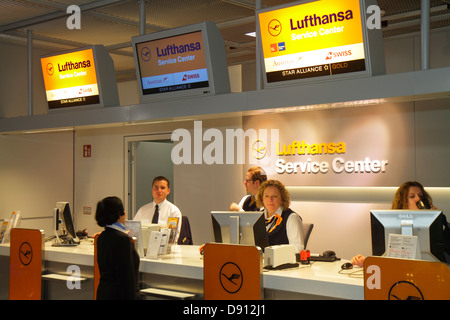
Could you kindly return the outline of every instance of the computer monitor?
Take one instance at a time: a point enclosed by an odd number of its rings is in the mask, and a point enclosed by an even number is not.
[[[40,58],[45,89],[45,94],[48,105],[49,112],[65,110],[71,110],[118,106],[120,105],[113,60],[106,49],[103,45],[95,45],[87,47],[46,55]]]
[[[222,36],[215,23],[208,21],[191,25],[137,36],[132,38],[132,45],[134,54],[140,99],[141,103],[178,98],[222,94],[230,92],[230,83],[224,43]]]
[[[213,231],[215,242],[220,243],[242,244],[252,246],[257,246],[264,250],[268,245],[265,223],[264,212],[248,212],[226,211],[211,211]]]
[[[442,211],[438,210],[370,210],[371,221],[372,247],[373,255],[380,256],[388,252],[388,248],[389,234],[410,235],[417,236],[420,249],[421,260],[446,262],[444,251],[444,244],[443,221],[445,220]]]
[[[56,240],[53,246],[74,246],[80,243],[79,239],[76,234],[75,230],[72,216],[69,203],[67,202],[56,202],[56,208],[54,208],[54,223]]]
[[[370,6],[377,5],[377,0],[348,0],[344,1],[328,0],[315,1],[311,0],[303,0],[260,9],[256,11],[258,44],[257,51],[261,55],[262,65],[262,74],[265,88],[280,87],[310,83],[314,81],[338,81],[342,79],[368,76],[385,73],[385,67],[382,32],[381,28],[373,28],[366,25],[371,17],[367,14]]]

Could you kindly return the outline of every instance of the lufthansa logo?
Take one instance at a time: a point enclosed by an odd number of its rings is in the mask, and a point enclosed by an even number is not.
[[[148,62],[151,58],[151,52],[149,48],[147,47],[143,47],[141,50],[141,56],[142,60],[145,60],[143,61]]]
[[[219,274],[220,282],[223,289],[229,293],[233,294],[238,292],[242,288],[243,280],[243,275],[241,269],[235,263],[231,262],[227,262],[221,267]]]
[[[261,159],[265,156],[267,151],[267,147],[265,142],[259,139],[255,140],[257,141],[254,141],[251,147],[252,153],[255,158],[259,160],[260,159]]]
[[[31,245],[27,242],[23,242],[25,243],[22,243],[19,249],[19,258],[22,264],[26,266],[30,264],[32,260],[33,254]]]
[[[421,291],[417,286],[412,283],[408,281],[400,281],[398,282],[397,282],[391,287],[389,291],[388,298],[390,300],[425,300]]]
[[[48,63],[46,66],[46,71],[48,74],[48,75],[52,76],[54,73],[54,68],[52,64],[53,63]]]
[[[273,36],[277,36],[281,33],[282,27],[282,26],[279,20],[275,19],[274,19],[270,21],[268,25],[268,30],[269,34]]]

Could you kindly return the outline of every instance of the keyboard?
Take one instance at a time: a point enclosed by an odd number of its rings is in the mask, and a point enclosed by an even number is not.
[[[311,256],[310,259],[310,261],[328,262],[331,262],[340,260],[341,259],[335,256]]]

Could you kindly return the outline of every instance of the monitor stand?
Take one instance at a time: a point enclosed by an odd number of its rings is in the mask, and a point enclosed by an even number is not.
[[[72,247],[77,246],[79,245],[79,241],[78,238],[69,240],[65,239],[61,239],[61,237],[57,234],[56,233],[55,241],[52,245],[52,246],[57,247]]]
[[[230,219],[230,243],[233,244],[238,244],[240,243],[239,238],[239,217],[237,216],[231,216]]]

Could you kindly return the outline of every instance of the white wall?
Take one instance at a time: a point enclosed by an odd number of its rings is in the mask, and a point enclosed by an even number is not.
[[[68,201],[73,209],[73,132],[62,132],[60,133],[36,134],[0,136],[0,219],[9,219],[14,210],[20,210],[23,219],[20,227],[45,229],[46,236],[52,235],[52,226],[53,220],[48,218],[33,220],[25,220],[31,218],[52,216],[57,201]]]
[[[0,118],[10,118],[28,115],[28,88],[27,45],[18,45],[0,41]],[[33,114],[42,114],[47,113],[47,106],[43,92],[45,93],[39,57],[49,51],[38,49],[33,49],[33,66],[32,70],[33,74]]]
[[[117,196],[123,199],[124,193],[124,157],[123,136],[119,130],[114,128],[101,131],[82,130],[76,131],[75,152],[75,180],[74,185],[75,203],[75,207],[77,218],[75,224],[77,230],[87,229],[88,234],[92,234],[101,230],[95,223],[95,211],[97,202],[107,196]],[[91,145],[91,157],[83,157],[83,145]],[[91,214],[83,214],[83,207],[90,208]]]
[[[96,203],[104,197],[115,195],[125,200],[125,160],[124,156],[125,148],[124,141],[126,136],[146,136],[150,134],[170,132],[178,128],[192,129],[193,124],[190,120],[186,122],[169,122],[165,124],[120,127],[100,129],[77,130],[76,136],[75,153],[75,204],[77,215],[76,226],[77,230],[87,228],[87,233],[92,234],[101,230],[95,223],[95,211]],[[212,240],[212,230],[210,216],[210,212],[214,210],[227,210],[231,201],[238,201],[245,192],[241,165],[233,165],[213,166],[205,164],[174,166],[175,196],[175,203],[180,209],[183,214],[189,217],[195,244],[205,243]],[[213,128],[235,128],[241,126],[241,118],[224,118],[226,119],[207,120],[203,122],[204,129]],[[82,146],[89,143],[92,148],[92,158],[82,158]],[[91,207],[91,215],[83,214],[83,207]]]

